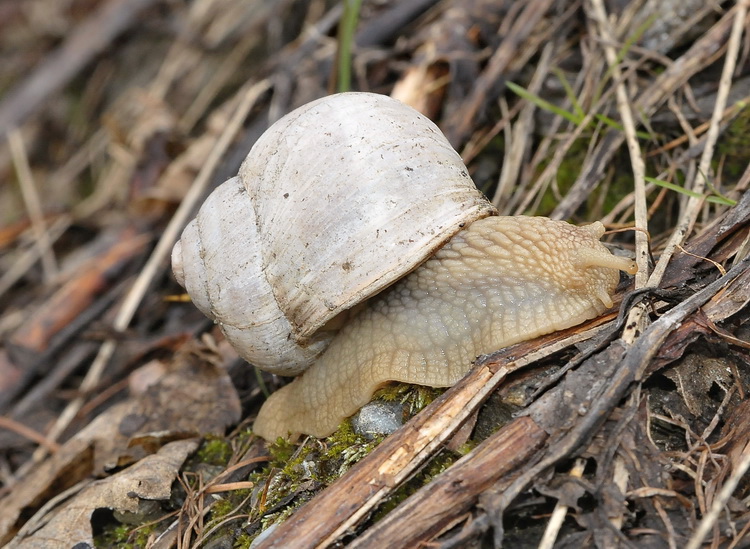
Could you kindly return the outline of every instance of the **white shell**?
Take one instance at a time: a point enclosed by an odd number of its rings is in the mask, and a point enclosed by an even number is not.
[[[365,93],[346,93],[326,97],[303,106],[276,122],[257,140],[240,169],[239,174],[215,189],[173,250],[173,268],[178,281],[184,285],[198,308],[217,322],[240,355],[257,366],[284,375],[300,373],[322,351],[331,335],[319,331],[329,320],[385,288],[418,266],[464,225],[495,212],[475,186],[459,156],[432,122],[411,108],[387,96]]]
[[[172,264],[176,279],[186,288],[197,308],[210,318],[218,323],[228,341],[246,360],[282,375],[295,375],[311,363],[326,347],[331,334],[323,340],[302,346],[287,336],[292,332],[291,327],[276,303],[269,283],[264,275],[262,258],[252,204],[238,176],[223,183],[209,195],[196,218],[187,226],[172,252]]]

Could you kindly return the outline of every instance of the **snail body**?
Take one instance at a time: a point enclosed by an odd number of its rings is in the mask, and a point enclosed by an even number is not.
[[[376,298],[339,333],[322,356],[303,375],[270,396],[262,408],[252,430],[269,441],[294,432],[323,437],[333,432],[342,421],[368,402],[377,388],[390,380],[440,387],[451,386],[465,375],[472,361],[479,355],[556,330],[568,328],[598,315],[613,305],[609,294],[619,282],[618,268],[629,267],[628,261],[614,256],[598,241],[605,229],[600,223],[578,227],[544,217],[490,217],[477,221],[453,237],[440,251],[408,276]]]
[[[612,306],[610,295],[619,281],[619,270],[634,272],[633,262],[613,255],[598,241],[605,230],[600,223],[579,227],[541,217],[500,217],[475,188],[462,162],[436,127],[419,113],[387,96],[348,92],[306,104],[272,126],[255,144],[236,177],[221,185],[208,199],[173,250],[173,270],[198,307],[217,322],[241,356],[257,366],[284,375],[305,373],[266,400],[253,427],[255,433],[269,440],[297,433],[325,436],[370,399],[377,387],[390,380],[436,386],[450,386],[465,374],[475,356],[585,321]],[[333,324],[346,324],[337,334]],[[353,308],[352,318],[340,321]]]

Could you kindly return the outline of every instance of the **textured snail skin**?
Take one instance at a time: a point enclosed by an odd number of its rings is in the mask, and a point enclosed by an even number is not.
[[[390,380],[440,387],[454,384],[465,374],[476,356],[547,333],[573,326],[607,311],[613,304],[610,296],[619,282],[619,270],[635,273],[634,262],[612,255],[599,241],[605,228],[599,223],[579,227],[544,217],[491,217],[477,221],[458,234],[414,272],[378,296],[339,333],[322,356],[304,374],[275,393],[264,404],[253,427],[255,433],[268,440],[300,433],[321,437],[331,434],[340,423],[370,400],[375,390]]]

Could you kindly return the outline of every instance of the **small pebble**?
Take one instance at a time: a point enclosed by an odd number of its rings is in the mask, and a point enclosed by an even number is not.
[[[355,432],[371,440],[379,435],[387,435],[392,433],[403,425],[403,404],[399,402],[388,402],[379,400],[375,400],[365,405],[352,419],[352,424]]]

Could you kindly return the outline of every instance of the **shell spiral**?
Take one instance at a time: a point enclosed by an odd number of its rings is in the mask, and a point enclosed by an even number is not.
[[[176,279],[186,288],[197,308],[216,322],[240,355],[257,367],[283,375],[295,375],[305,370],[325,349],[333,334],[328,327],[334,318],[395,282],[422,263],[465,225],[496,212],[475,187],[464,164],[436,126],[420,113],[387,96],[365,93],[344,93],[323,98],[298,108],[272,125],[255,143],[236,176],[221,184],[208,198],[193,221],[186,227],[171,256]]]

